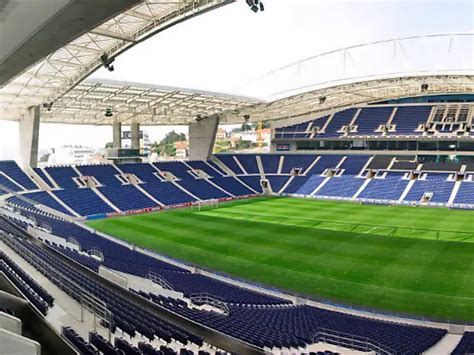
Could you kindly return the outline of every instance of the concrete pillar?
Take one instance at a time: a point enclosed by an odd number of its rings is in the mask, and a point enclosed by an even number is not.
[[[37,167],[38,159],[39,128],[40,128],[40,106],[33,106],[28,109],[27,114],[23,115],[19,122],[19,137],[20,161],[23,167]]]
[[[140,147],[140,127],[139,123],[135,122],[132,122],[131,125],[131,148],[134,149],[139,149]]]
[[[119,149],[122,148],[122,135],[121,122],[117,121],[114,121],[113,126],[113,148]]]
[[[208,117],[198,122],[194,122],[190,123],[189,128],[189,154],[191,160],[206,160],[210,158],[214,145],[219,124],[220,118],[216,115],[214,116]]]

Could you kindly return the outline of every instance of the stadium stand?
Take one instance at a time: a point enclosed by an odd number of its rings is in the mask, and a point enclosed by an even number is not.
[[[34,190],[38,189],[34,182],[22,171],[14,161],[0,161],[0,176],[3,174],[9,178],[19,189],[28,190]],[[1,186],[5,180],[3,178],[0,182]],[[16,191],[16,188],[11,188]]]
[[[29,199],[38,203],[44,205],[68,215],[72,215],[70,211],[68,210],[56,200],[47,192],[43,191],[37,191],[39,192],[34,192],[23,194],[22,197]],[[7,200],[12,204],[28,208],[34,207],[31,203],[24,200],[16,196],[12,196]]]
[[[240,163],[242,167],[243,167],[247,174],[259,174],[259,171],[255,155],[239,154],[238,155],[234,155],[234,156]]]
[[[63,188],[69,188],[78,187],[78,184],[72,179],[78,177],[78,174],[70,167],[64,166],[66,167],[49,167],[45,168],[46,171],[57,184],[59,186]]]
[[[474,332],[465,332],[462,337],[461,340],[454,350],[453,349],[452,355],[459,355],[470,354],[474,353]]]
[[[196,201],[196,199],[172,183],[170,182],[160,182],[156,184],[146,184],[142,185],[142,188],[155,198],[165,205],[170,206],[177,205],[185,203],[190,203]]]
[[[187,301],[137,291],[138,294],[186,318],[259,347],[273,349],[291,348],[300,349],[318,340],[355,348],[370,345],[372,350],[402,353],[419,353],[429,349],[444,336],[446,330],[404,325],[358,317],[308,306],[295,306],[286,300],[243,288],[206,276],[192,273],[187,270],[144,254],[96,234],[73,223],[43,215],[15,195],[8,201],[23,207],[22,214],[31,218],[33,225],[40,226],[67,241],[73,238],[80,246],[80,252],[46,241],[50,248],[96,272],[101,265],[110,269],[146,278],[154,273],[170,284],[175,292],[181,292]],[[398,200],[411,180],[407,177],[412,170],[391,170],[388,165],[395,157],[386,157],[373,177],[362,171],[371,162],[372,156],[364,155],[351,156],[337,155],[290,155],[282,156],[277,154],[268,159],[260,157],[265,171],[277,172],[281,161],[283,175],[271,174],[266,176],[274,191],[279,190],[288,182],[284,193],[343,198],[352,198],[367,180],[366,186],[357,197],[363,200]],[[239,174],[238,178],[217,175],[209,180],[193,177],[185,163],[169,163],[162,167],[181,179],[173,183],[160,181],[146,163],[128,170],[142,180],[140,187],[167,206],[195,200],[184,189],[202,199],[230,197],[215,186],[210,181],[237,196],[246,196],[252,192],[245,184],[261,192],[260,175]],[[170,325],[163,325],[152,319],[146,328],[136,319],[137,315],[143,315],[143,311],[136,309],[125,300],[114,298],[114,325],[130,335],[138,333],[150,339],[157,337],[179,341],[203,340]],[[422,173],[413,182],[412,190],[405,196],[405,201],[419,201],[424,194],[433,190],[432,203],[446,203],[450,198],[455,182],[447,179],[454,173],[440,172]],[[93,294],[100,291],[101,297],[112,297],[98,285],[65,266],[48,251],[26,241],[3,237],[4,241],[23,256],[34,255],[38,258],[48,258],[51,267],[64,273]],[[92,189],[72,187],[52,191],[58,198],[80,214],[107,213],[113,211]],[[135,186],[113,183],[97,188],[103,195],[123,211],[153,206],[152,201]],[[207,294],[225,303],[231,312],[227,315],[191,308],[187,303],[196,294]],[[23,193],[33,200],[42,200],[45,205],[59,209],[63,206],[44,191]],[[258,171],[257,157],[238,158],[245,170]],[[210,175],[214,170],[205,162],[195,162],[189,165]],[[74,342],[85,349],[96,349],[99,343],[97,338],[89,344],[76,337]],[[102,183],[110,181],[95,165],[94,170],[101,172],[86,171]],[[105,257],[101,261],[88,255],[95,250]],[[361,344],[345,344],[348,334]],[[224,155],[222,161],[236,162],[233,155]],[[296,167],[300,169],[301,176],[289,176]],[[119,341],[119,345],[108,344],[114,349],[127,346]],[[70,328],[64,331],[65,336],[74,337]],[[473,184],[467,181],[460,184],[462,188]],[[14,221],[26,230],[27,224]],[[324,175],[334,169],[335,175]],[[116,173],[107,167],[108,173]],[[247,325],[244,331],[241,324]],[[62,186],[65,180],[60,178]]]
[[[80,171],[83,176],[94,176],[98,180],[101,185],[114,186],[120,186],[121,182],[115,177],[121,173],[115,169],[113,165],[83,165],[78,167],[79,172]]]
[[[84,216],[105,213],[110,213],[114,212],[114,209],[101,199],[93,190],[86,188],[71,188],[63,190],[57,190],[52,193],[63,201],[67,205],[79,214]]]
[[[401,157],[386,155],[381,156],[328,154],[312,155],[281,154],[263,155],[220,154],[215,156],[232,171],[236,172],[236,176],[228,176],[216,165],[209,161],[156,163],[156,168],[150,164],[125,164],[118,170],[109,165],[80,166],[76,168],[102,185],[94,188],[84,187],[79,188],[73,178],[78,176],[72,167],[46,168],[62,188],[49,191],[24,191],[12,182],[12,177],[5,177],[5,188],[24,196],[27,200],[12,196],[7,199],[10,204],[31,209],[37,203],[69,215],[77,214],[83,216],[145,210],[152,208],[160,208],[192,203],[199,200],[226,199],[264,193],[260,180],[267,179],[274,194],[308,195],[325,198],[358,199],[365,201],[375,200],[379,201],[386,200],[394,203],[403,198],[400,202],[433,204],[437,205],[450,203],[457,207],[474,205],[474,191],[469,172],[459,181],[459,192],[453,194],[458,173],[463,169],[463,164],[444,162],[418,162],[413,156]],[[160,180],[158,169],[169,172],[179,179],[173,182]],[[136,176],[136,181],[119,180],[120,171]],[[261,161],[265,176],[260,175],[257,159]],[[19,174],[20,169],[16,166],[14,174],[26,178],[26,174]],[[191,173],[193,169],[203,172],[205,177]],[[245,174],[239,169],[239,164],[252,173]],[[416,176],[410,174],[421,166]]]
[[[148,208],[157,207],[157,204],[140,191],[133,185],[113,185],[111,186],[107,186],[99,187],[98,190],[110,201],[122,211],[127,211],[143,209]]]
[[[106,302],[113,316],[114,325],[119,328],[133,338],[137,332],[152,341],[155,337],[162,339],[167,340],[173,339],[185,345],[189,342],[202,346],[202,338],[192,334],[179,327],[159,318],[148,311],[141,309],[124,297],[114,294],[108,289],[96,281],[89,278],[57,257],[53,253],[25,240],[20,238],[2,237],[2,240],[39,270],[43,270],[46,277],[60,288],[67,290],[71,297],[78,301],[80,300],[80,296],[85,289],[91,295]]]
[[[123,173],[132,174],[136,176],[141,182],[148,183],[154,183],[162,180],[157,176],[158,172],[151,164],[137,163],[135,164],[121,164],[120,169]]]
[[[28,275],[4,253],[0,250],[0,272],[3,272],[6,276],[22,293],[40,312],[46,315],[49,308],[53,306],[54,299],[49,293]]]
[[[275,140],[336,138],[346,135],[353,136],[377,136],[386,135],[392,137],[420,136],[424,134],[424,131],[419,129],[420,125],[428,124],[430,116],[436,105],[415,105],[411,106],[383,106],[365,107],[360,109],[352,108],[337,112],[331,116],[326,116],[313,120],[285,127],[275,129]],[[458,127],[444,125],[441,133],[446,132],[454,133]],[[320,127],[312,134],[312,127]],[[324,132],[321,128],[325,127]]]

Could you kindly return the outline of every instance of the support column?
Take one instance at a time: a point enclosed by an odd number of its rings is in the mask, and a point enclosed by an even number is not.
[[[113,126],[113,148],[117,149],[121,149],[122,147],[122,131],[121,122],[117,121],[114,121]]]
[[[28,109],[27,114],[23,115],[19,122],[19,134],[20,162],[23,167],[37,167],[38,159],[39,128],[40,128],[40,106],[33,106]]]
[[[131,148],[134,149],[139,149],[140,147],[140,124],[136,122],[132,122],[131,125]]]
[[[215,141],[220,119],[219,116],[216,115],[208,117],[198,122],[193,122],[189,124],[189,152],[191,160],[208,160],[211,156]]]

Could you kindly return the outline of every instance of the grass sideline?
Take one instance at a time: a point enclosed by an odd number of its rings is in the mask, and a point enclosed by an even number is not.
[[[205,208],[201,211],[186,209],[92,221],[88,225],[101,231],[132,243],[191,263],[278,288],[344,303],[377,309],[452,320],[474,321],[474,212],[448,209],[363,205],[339,202],[289,198],[257,198],[220,204],[219,208]]]

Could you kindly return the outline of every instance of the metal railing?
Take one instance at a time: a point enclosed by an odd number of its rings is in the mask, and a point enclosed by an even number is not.
[[[378,354],[386,354],[388,355],[397,353],[396,351],[389,347],[381,344],[373,340],[366,337],[353,335],[353,334],[332,330],[325,328],[319,328],[318,333],[314,337],[314,342],[323,342],[339,346],[367,352],[372,351],[376,352]]]
[[[151,280],[153,283],[157,284],[161,287],[168,290],[174,291],[174,289],[173,285],[162,276],[150,270],[147,276],[147,279]]]
[[[207,293],[197,293],[195,294],[190,294],[189,298],[193,304],[198,305],[209,305],[222,311],[225,315],[229,315],[230,314],[230,310],[226,302],[220,298],[211,294]]]

